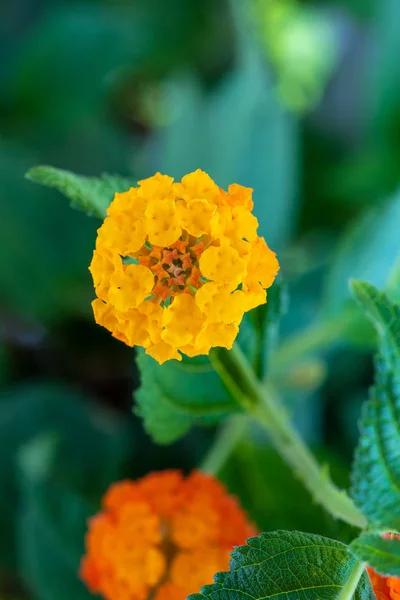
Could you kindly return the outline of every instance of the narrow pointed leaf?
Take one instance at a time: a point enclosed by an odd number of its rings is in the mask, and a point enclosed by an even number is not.
[[[356,297],[375,325],[379,336],[379,355],[376,360],[375,384],[370,393],[370,398],[365,407],[360,427],[361,434],[352,473],[352,497],[372,525],[383,530],[400,529],[400,309],[383,294],[370,285],[362,282],[353,282],[352,286]]]
[[[34,182],[44,186],[56,189],[71,200],[71,206],[101,219],[106,218],[106,210],[113,199],[116,192],[122,192],[127,190],[136,184],[135,180],[115,175],[103,174],[99,177],[88,177],[74,174],[74,173],[49,166],[37,166],[30,169],[26,174],[26,178]]]

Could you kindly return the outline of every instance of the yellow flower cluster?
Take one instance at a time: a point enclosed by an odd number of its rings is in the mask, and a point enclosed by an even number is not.
[[[243,313],[267,301],[265,288],[271,287],[279,268],[276,256],[268,247],[264,239],[257,235],[258,221],[252,213],[252,190],[236,184],[230,185],[227,193],[218,187],[206,173],[198,170],[183,177],[179,184],[170,177],[159,174],[139,182],[139,187],[117,194],[108,209],[108,215],[99,230],[90,270],[93,277],[97,298],[92,304],[96,322],[111,331],[113,336],[131,346],[138,345],[146,348],[146,352],[161,363],[169,359],[181,360],[181,353],[191,356],[208,353],[213,346],[231,348],[238,332]]]

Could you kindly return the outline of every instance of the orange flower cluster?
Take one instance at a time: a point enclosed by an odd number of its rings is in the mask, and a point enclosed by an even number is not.
[[[377,600],[400,600],[400,578],[394,577],[386,577],[382,576],[375,572],[372,568],[368,568],[368,572],[375,595]]]
[[[101,595],[107,600],[185,600],[190,593],[195,593],[204,585],[212,582],[214,573],[229,569],[229,555],[233,546],[243,544],[248,537],[256,534],[238,503],[214,477],[195,471],[186,480],[180,472],[172,470],[151,474],[138,481],[122,481],[111,486],[103,499],[103,510],[90,521],[86,541],[87,555],[82,559],[80,576],[91,591]]]
[[[130,346],[136,345],[143,346],[149,354],[161,363],[170,359],[182,360],[181,352],[189,356],[206,354],[215,346],[231,348],[244,313],[266,301],[266,288],[271,286],[279,269],[278,261],[263,239],[257,235],[258,222],[253,213],[252,190],[236,184],[230,185],[227,192],[218,187],[206,173],[199,170],[182,178],[181,182],[174,183],[173,178],[159,174],[139,182],[139,187],[117,194],[108,209],[108,215],[99,230],[92,262],[90,266],[97,297],[92,304],[96,322],[105,327],[118,339]]]

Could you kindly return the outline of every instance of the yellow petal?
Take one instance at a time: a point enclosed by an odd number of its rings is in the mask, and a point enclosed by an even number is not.
[[[245,271],[245,263],[236,250],[222,241],[220,247],[212,246],[205,250],[201,256],[199,264],[202,275],[207,279],[220,283],[224,283],[232,290],[236,288],[241,281]]]
[[[175,359],[181,362],[182,357],[176,349],[168,344],[164,341],[160,341],[146,349],[146,354],[151,356],[161,364],[168,360]]]
[[[178,240],[182,232],[182,230],[176,208],[175,200],[171,198],[161,200],[156,200],[148,204],[145,215],[145,227],[149,240],[151,244],[163,247],[168,247]]]
[[[276,255],[267,245],[264,238],[258,237],[253,243],[252,248],[247,267],[247,275],[245,282],[257,281],[261,283],[264,288],[270,287],[274,281],[280,267]]]
[[[211,232],[211,218],[217,208],[215,204],[210,204],[207,200],[197,199],[186,201],[179,202],[177,206],[183,228],[192,235],[198,238],[204,234]]]
[[[157,200],[163,200],[168,197],[171,197],[172,191],[172,186],[174,179],[171,177],[157,173],[156,175],[138,182],[139,186],[138,193],[139,197],[145,198],[149,203]]]
[[[187,175],[182,178],[181,183],[184,189],[184,195],[185,199],[204,199],[213,202],[220,196],[220,189],[211,178],[208,174],[199,169]]]
[[[207,317],[207,322],[223,322],[227,324],[236,322],[240,322],[246,309],[246,297],[244,293],[238,290],[232,293],[226,287],[222,287],[214,283],[206,283],[196,292],[195,299],[197,305],[200,309]]]
[[[123,271],[115,273],[111,279],[111,285],[108,296],[109,300],[118,311],[125,312],[140,305],[150,294],[154,286],[154,276],[150,269],[142,265],[130,264],[125,266]]]
[[[162,339],[177,348],[189,344],[199,332],[205,320],[204,316],[196,305],[195,300],[190,294],[182,294],[175,297],[170,306],[164,310],[163,319],[163,324],[165,328],[162,333]]]
[[[243,206],[248,209],[252,211],[254,204],[252,198],[253,189],[242,186],[238,184],[231,184],[228,188],[228,201],[231,206]]]
[[[237,324],[211,323],[204,327],[204,328],[197,338],[197,345],[200,347],[204,346],[209,348],[216,347],[224,347],[228,349],[232,348],[235,339],[239,331],[239,328]]]

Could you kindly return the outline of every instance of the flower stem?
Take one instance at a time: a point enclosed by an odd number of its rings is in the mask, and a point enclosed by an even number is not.
[[[337,597],[337,600],[351,600],[355,597],[355,593],[360,580],[362,576],[365,573],[366,565],[367,564],[357,561],[354,565],[349,578]]]
[[[357,527],[362,528],[366,527],[366,521],[345,491],[336,487],[327,474],[318,463],[314,456],[291,424],[286,412],[274,396],[272,391],[268,386],[262,385],[255,375],[245,356],[236,344],[229,353],[229,361],[226,357],[226,351],[218,351],[211,354],[210,358],[218,372],[224,371],[224,381],[229,378],[232,382],[230,386],[231,391],[241,387],[236,396],[243,409],[254,417],[267,431],[276,449],[300,479],[316,501],[320,504],[335,517],[343,520]],[[245,396],[247,401],[242,402]]]
[[[219,473],[227,461],[235,447],[244,434],[247,424],[247,419],[243,416],[234,416],[229,419],[221,428],[217,435],[216,440],[210,450],[206,455],[199,468],[204,472],[216,475],[218,473]]]

